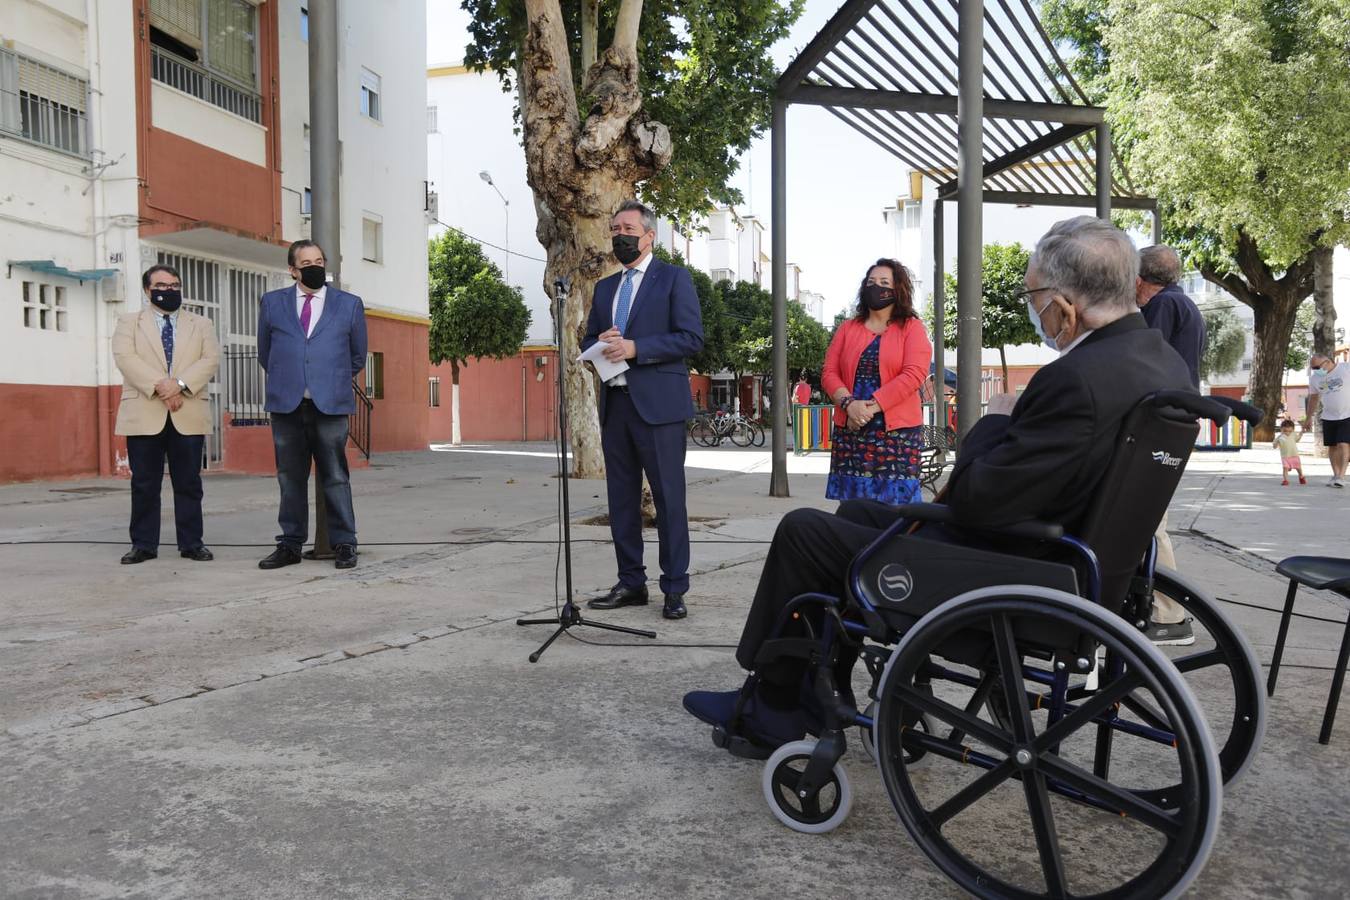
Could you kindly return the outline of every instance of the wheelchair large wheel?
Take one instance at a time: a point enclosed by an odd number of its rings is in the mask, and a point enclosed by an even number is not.
[[[781,745],[766,762],[761,780],[764,796],[775,817],[786,826],[801,833],[822,834],[834,830],[845,820],[851,808],[852,798],[851,786],[845,769],[838,762],[834,765],[829,779],[814,797],[802,798],[797,794],[798,781],[805,770],[816,744],[815,740],[800,740]]]
[[[1197,642],[1192,646],[1158,647],[1185,676],[1193,691],[1205,697],[1205,714],[1217,745],[1224,784],[1232,783],[1244,773],[1259,748],[1264,733],[1266,706],[1260,667],[1249,642],[1206,592],[1179,574],[1163,568],[1157,568],[1154,581],[1155,592],[1173,599],[1192,617]]]
[[[1204,867],[1217,831],[1222,795],[1218,757],[1198,704],[1181,674],[1129,622],[1081,598],[1041,587],[1017,585],[979,589],[948,601],[917,621],[895,648],[882,679],[876,732],[880,773],[903,825],[931,860],[970,894],[993,898],[1171,898],[1179,895]],[[1056,661],[1041,663],[1025,637],[1057,632],[1085,636],[1123,663],[1117,678],[1103,677],[1095,690],[1063,706],[1069,688],[1082,688],[1082,676],[1068,676]],[[1099,726],[1126,696],[1146,697],[1164,727],[1125,734],[1114,744],[1115,764],[1108,777],[1094,773]],[[1006,727],[980,715],[994,682],[1005,692]],[[918,712],[927,713],[938,727],[938,736],[900,727]],[[913,774],[906,760],[911,747],[923,747],[934,760]],[[1166,805],[1148,792],[1165,786],[1172,792]],[[948,655],[978,664],[946,663]]]

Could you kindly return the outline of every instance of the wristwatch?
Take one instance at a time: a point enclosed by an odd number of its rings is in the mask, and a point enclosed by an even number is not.
[[[180,391],[185,397],[192,398],[192,393],[185,382],[181,379],[176,379],[176,382],[180,388]]]

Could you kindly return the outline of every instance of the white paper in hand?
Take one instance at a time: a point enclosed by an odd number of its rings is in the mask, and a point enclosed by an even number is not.
[[[614,363],[605,357],[603,351],[608,345],[602,341],[598,341],[577,357],[579,362],[591,362],[602,382],[607,382],[628,370],[629,366],[625,359]]]

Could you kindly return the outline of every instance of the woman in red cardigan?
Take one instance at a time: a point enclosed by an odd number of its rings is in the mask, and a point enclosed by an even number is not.
[[[880,259],[869,269],[859,291],[856,316],[839,324],[829,347],[822,376],[822,388],[836,406],[831,465],[826,494],[831,499],[870,499],[897,504],[922,500],[919,473],[922,444],[919,388],[928,376],[933,348],[925,328],[913,309],[911,280],[905,267],[894,259]]]

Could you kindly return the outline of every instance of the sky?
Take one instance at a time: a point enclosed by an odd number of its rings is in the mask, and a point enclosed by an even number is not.
[[[893,241],[882,219],[882,208],[894,205],[898,195],[905,191],[905,166],[821,108],[791,106],[787,113],[788,260],[802,267],[801,287],[825,295],[826,321],[852,300],[869,262],[894,251]],[[468,15],[459,8],[459,0],[428,0],[427,65],[461,62],[468,39]],[[768,131],[743,155],[741,170],[733,180],[747,200],[738,210],[758,215],[768,224],[771,179]],[[778,68],[783,69],[839,8],[840,0],[807,0],[804,11],[787,38],[775,45],[771,53]]]

